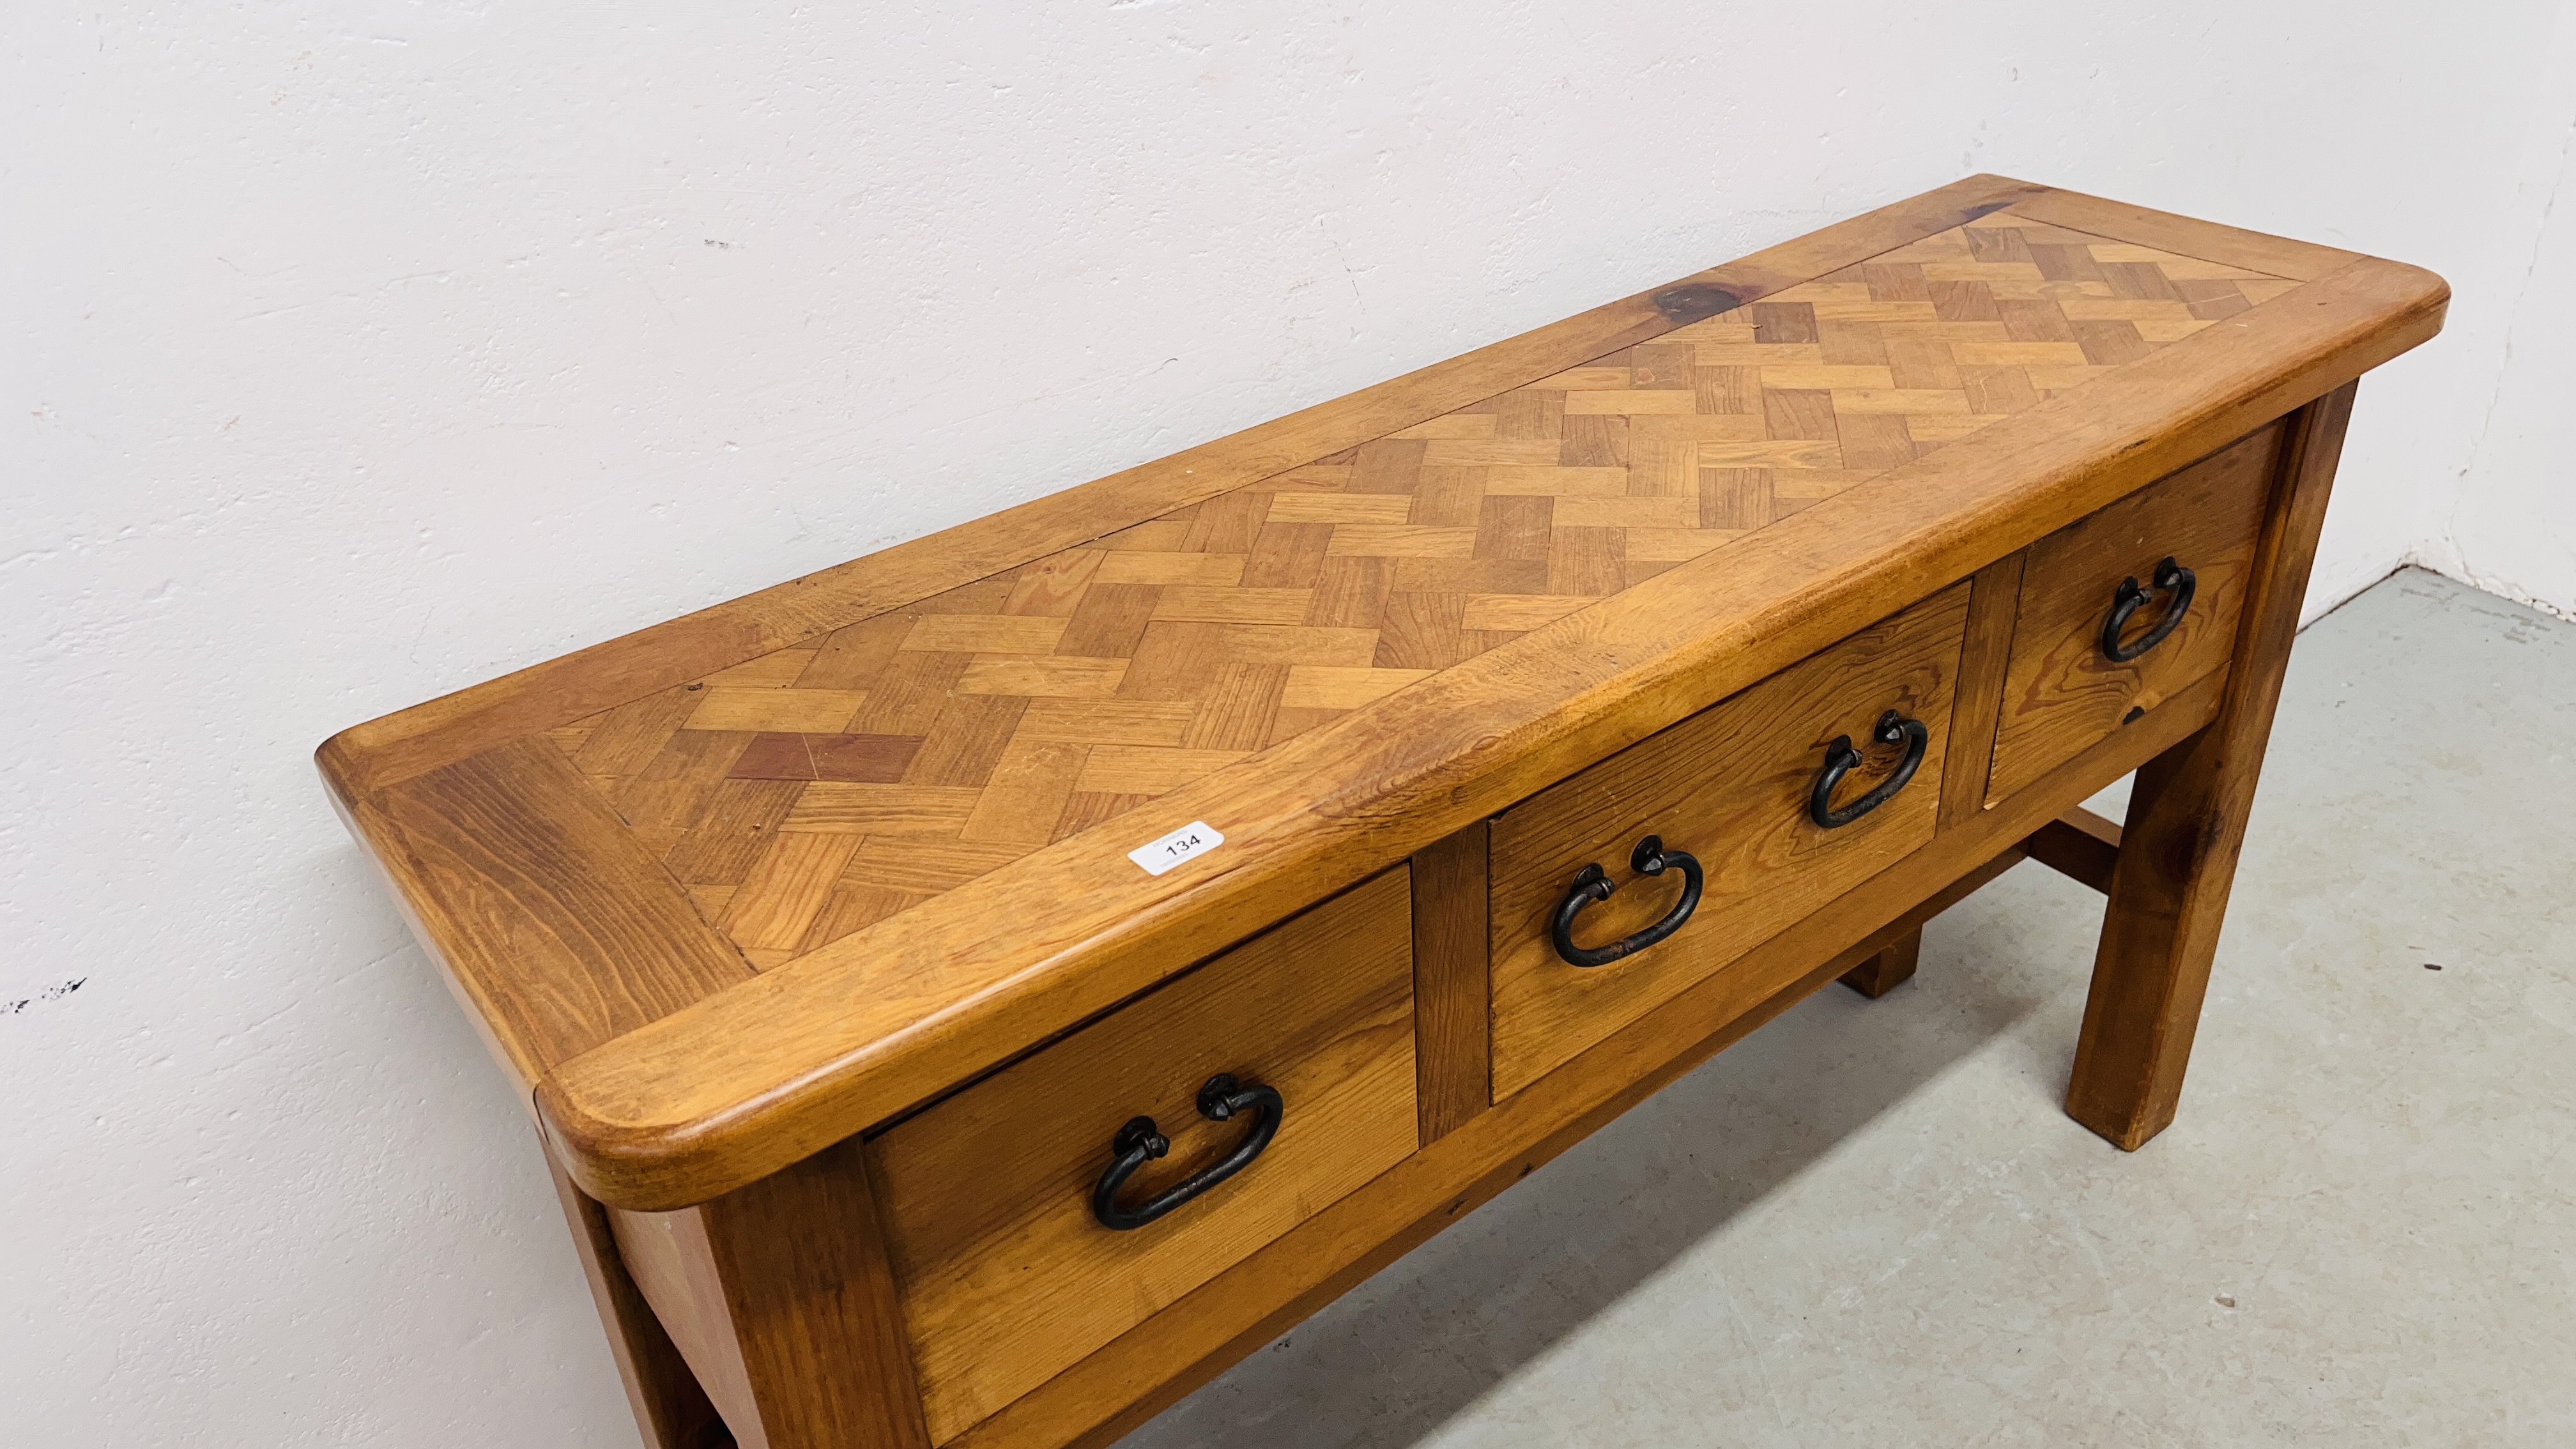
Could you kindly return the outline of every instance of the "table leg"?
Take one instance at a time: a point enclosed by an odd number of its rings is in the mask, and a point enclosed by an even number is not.
[[[633,1411],[648,1449],[716,1449],[733,1444],[710,1400],[628,1272],[613,1237],[606,1209],[583,1193],[548,1152],[547,1161]]]
[[[1921,928],[1917,927],[1883,948],[1860,965],[1840,976],[1842,983],[1869,998],[1879,998],[1914,975],[1917,967],[1922,937]]]
[[[2294,421],[2253,569],[2225,696],[2215,721],[2138,771],[2111,878],[2108,905],[2066,1105],[2070,1116],[2125,1150],[2135,1150],[2171,1123],[2181,1086],[2355,388],[2348,384],[2302,409]]]
[[[706,1204],[667,1213],[611,1212],[609,1222],[634,1278],[713,1399],[741,1449],[930,1449],[896,1292],[860,1143],[851,1139]]]

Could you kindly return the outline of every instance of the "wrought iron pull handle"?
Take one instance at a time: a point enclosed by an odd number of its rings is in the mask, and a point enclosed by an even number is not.
[[[2182,621],[2191,605],[2196,585],[2195,573],[2169,556],[2157,563],[2152,576],[2153,589],[2171,594],[2169,601],[2160,619],[2133,643],[2125,645],[2120,641],[2126,626],[2148,597],[2133,576],[2124,578],[2115,592],[2114,601],[2102,627],[2101,650],[2110,661],[2124,663],[2139,658],[2172,634]]]
[[[1839,736],[1827,746],[1826,762],[1815,783],[1810,800],[1810,816],[1821,828],[1832,829],[1848,825],[1878,808],[1904,788],[1920,768],[1928,748],[1928,728],[1921,722],[1891,709],[1882,714],[1873,729],[1873,737],[1882,744],[1907,743],[1906,753],[1896,768],[1884,781],[1839,809],[1832,804],[1832,794],[1848,772],[1863,762],[1848,735]]]
[[[1147,1160],[1165,1157],[1171,1145],[1150,1116],[1133,1117],[1116,1133],[1111,1146],[1113,1161],[1096,1183],[1091,1200],[1092,1213],[1101,1224],[1113,1230],[1133,1230],[1153,1222],[1247,1168],[1272,1143],[1284,1115],[1284,1100],[1274,1088],[1259,1084],[1244,1086],[1228,1073],[1210,1078],[1198,1094],[1197,1107],[1203,1118],[1222,1122],[1249,1112],[1255,1114],[1251,1131],[1225,1159],[1133,1208],[1123,1208],[1115,1201],[1120,1188]]]
[[[1576,916],[1587,905],[1607,900],[1615,889],[1597,862],[1587,864],[1575,879],[1553,917],[1551,935],[1560,958],[1577,967],[1595,967],[1613,962],[1667,939],[1684,925],[1695,911],[1703,895],[1704,879],[1701,864],[1687,852],[1665,850],[1659,837],[1650,835],[1639,843],[1632,856],[1632,869],[1642,875],[1658,875],[1670,867],[1681,870],[1685,885],[1680,899],[1662,919],[1631,935],[1594,949],[1577,946],[1571,933]]]

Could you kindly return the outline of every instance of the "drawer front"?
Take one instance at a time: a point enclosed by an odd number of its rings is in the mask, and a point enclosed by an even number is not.
[[[1987,799],[2002,800],[2229,661],[2283,432],[2276,424],[2122,499],[2034,544],[2027,555]],[[2104,627],[2125,580],[2134,580],[2145,595],[2126,620],[2121,647],[2133,650],[2167,621],[2178,589],[2156,586],[2158,565],[2170,556],[2193,577],[2189,604],[2169,633],[2129,661],[2112,660],[2103,644]]]
[[[947,1440],[1392,1166],[1417,1148],[1408,871],[1401,866],[1264,933],[1048,1048],[898,1124],[868,1146],[932,1439]],[[1151,1116],[1171,1147],[1128,1179],[1115,1200],[1130,1209],[1228,1156],[1258,1121],[1209,1122],[1195,1106],[1203,1084],[1220,1072],[1277,1090],[1283,1103],[1275,1138],[1238,1174],[1144,1227],[1115,1232],[1095,1219],[1090,1201],[1124,1123]]]
[[[1494,1093],[1501,1100],[1932,838],[1968,600],[1965,584],[1953,587],[1564,781],[1496,818],[1490,836]],[[1608,964],[1580,968],[1561,958],[1552,936],[1555,916],[1588,863],[1602,867],[1613,894],[1580,910],[1571,930],[1577,948],[1593,948],[1658,924],[1684,893],[1676,869],[1651,879],[1631,869],[1637,845],[1647,834],[1698,859],[1705,890],[1692,915],[1667,938]],[[1888,780],[1913,743],[1879,744],[1873,728],[1890,709],[1922,723],[1925,738],[1911,781],[1861,818],[1829,830],[1810,818],[1811,796],[1836,738],[1847,735],[1864,753],[1832,798],[1839,809]]]

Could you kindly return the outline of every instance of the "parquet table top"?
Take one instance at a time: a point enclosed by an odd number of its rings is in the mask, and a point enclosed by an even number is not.
[[[773,968],[1683,563],[2293,289],[2299,283],[2004,213],[1984,217],[1376,440],[551,731],[548,737],[687,889],[699,912],[759,969]]]
[[[2338,390],[2439,331],[2448,288],[2420,268],[2004,177],[1973,176],[1196,446],[547,660],[340,731],[316,752],[328,791],[584,1194],[642,1212],[709,1202],[907,1113],[1359,882],[1436,857],[1478,822]],[[1224,840],[1156,873],[1130,852],[1195,820]],[[1483,1041],[1472,1010],[1449,1022],[1460,1042]]]

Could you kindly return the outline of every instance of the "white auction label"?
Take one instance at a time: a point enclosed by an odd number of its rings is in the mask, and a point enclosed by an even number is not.
[[[1129,858],[1153,876],[1157,876],[1222,844],[1224,836],[1204,821],[1195,821],[1129,852]]]

